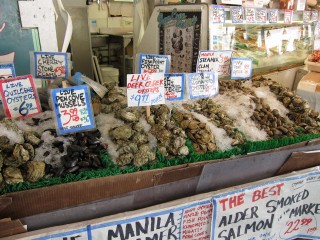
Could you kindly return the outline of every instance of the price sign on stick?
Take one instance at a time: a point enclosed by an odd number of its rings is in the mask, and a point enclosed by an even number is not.
[[[303,21],[304,23],[308,23],[311,22],[311,11],[303,11]]]
[[[267,19],[267,9],[263,8],[258,8],[255,10],[256,22],[257,23],[266,23]]]
[[[3,79],[12,78],[16,76],[15,73],[15,71],[13,63],[8,63],[6,64],[0,64],[0,79]]]
[[[241,7],[230,7],[230,11],[232,22],[233,23],[243,23],[243,8]]]
[[[52,52],[34,52],[34,62],[35,68],[34,70],[35,74],[34,74],[36,78],[49,79],[55,79],[58,77],[64,78],[69,76],[68,67],[68,54],[66,53]]]
[[[232,51],[223,50],[221,51],[200,51],[199,54],[197,65],[197,72],[217,72],[219,76],[226,76],[230,75],[230,65],[232,53]]]
[[[212,96],[218,94],[218,77],[216,73],[217,72],[205,72],[201,73],[193,73],[187,74],[189,97],[190,99],[199,98],[204,98]]]
[[[231,67],[231,79],[250,79],[252,75],[252,59],[248,58],[234,58],[230,61],[232,62]]]
[[[169,71],[169,62],[170,56],[166,55],[162,55],[144,54],[140,54],[139,59],[139,66],[138,73],[142,73],[140,74],[147,73],[168,73]]]
[[[59,134],[65,134],[73,132],[83,131],[91,129],[95,127],[91,104],[89,90],[88,86],[84,85],[80,85],[82,86],[77,86],[66,88],[55,89],[51,90],[51,94],[54,106],[54,108],[57,124],[57,129]]]
[[[313,22],[317,22],[318,20],[318,11],[312,11],[311,16],[311,21]]]
[[[184,98],[184,74],[165,74],[164,82],[165,94],[165,99],[172,101],[175,100],[183,100]]]
[[[28,117],[32,116],[41,112],[41,109],[38,97],[34,83],[34,81],[31,75],[21,76],[14,78],[5,79],[0,82],[0,91],[3,102],[3,104],[6,114],[9,118]]]
[[[245,8],[245,13],[246,23],[255,23],[256,20],[255,15],[255,8],[247,7],[249,8]]]
[[[225,10],[224,6],[215,5],[211,5],[210,19],[210,23],[224,23],[225,21]]]
[[[147,73],[143,74],[131,74],[127,75],[127,91],[128,105],[129,107],[136,106],[148,106],[160,104],[165,104],[164,78],[164,73],[156,73],[150,74]]]
[[[291,10],[285,9],[284,12],[284,21],[282,21],[286,24],[288,24],[292,23],[293,14],[293,10]]]
[[[270,23],[276,23],[278,22],[278,18],[279,14],[278,9],[268,9],[269,24]]]

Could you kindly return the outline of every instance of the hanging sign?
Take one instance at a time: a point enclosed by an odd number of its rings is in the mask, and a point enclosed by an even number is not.
[[[320,50],[320,39],[319,38],[314,40],[314,45],[313,50]]]
[[[212,197],[214,208],[212,223],[213,223],[211,239],[232,239],[243,240],[254,239],[258,240],[275,239],[293,239],[300,238],[320,239],[320,191],[317,191],[320,180],[320,171],[285,178],[259,185],[252,186]]]
[[[210,24],[211,23],[225,23],[225,10],[224,6],[215,5],[211,5]]]
[[[293,10],[291,10],[285,9],[284,12],[284,23],[287,24],[291,24],[292,22],[293,14]]]
[[[55,79],[59,77],[64,78],[69,76],[68,67],[68,54],[66,53],[54,52],[34,52],[34,74],[35,78],[48,79]]]
[[[164,80],[165,98],[167,100],[173,101],[174,100],[183,100],[184,98],[184,74],[165,74]]]
[[[296,9],[298,11],[304,11],[305,10],[306,0],[297,0],[297,4]]]
[[[269,23],[276,23],[278,22],[278,18],[279,14],[278,9],[268,9],[268,13]]]
[[[39,101],[35,86],[34,81],[31,75],[21,76],[14,78],[5,79],[0,81],[0,91],[3,103],[4,108],[7,116],[10,118],[25,117],[29,117],[37,114],[41,112],[40,102]]]
[[[219,90],[218,81],[218,77],[216,73],[217,72],[204,72],[200,73],[191,73],[186,75],[187,77],[188,85],[189,97],[190,99],[199,98],[206,98],[218,94],[218,88]]]
[[[230,65],[232,53],[232,51],[223,50],[221,51],[200,51],[199,54],[197,66],[197,72],[217,72],[219,76],[226,76],[230,75]]]
[[[230,11],[232,22],[233,23],[243,23],[243,8],[241,7],[230,7]]]
[[[127,74],[127,93],[128,105],[129,107],[138,106],[148,106],[161,104],[165,104],[164,73],[153,73],[151,74],[147,73],[142,74]]]
[[[67,133],[83,131],[95,128],[95,125],[90,98],[90,93],[89,89],[87,85],[82,85],[78,86],[72,86],[74,87],[55,89],[51,90],[51,94],[53,102],[54,108],[57,124],[57,130],[58,134],[67,134]]]
[[[246,23],[255,23],[256,19],[255,18],[255,8],[250,7],[246,7],[248,8],[245,8],[245,13]]]
[[[255,17],[256,23],[266,23],[267,21],[267,9],[263,8],[259,8],[255,9]]]
[[[311,11],[303,11],[303,21],[304,23],[308,23],[311,22]]]
[[[250,58],[232,58],[231,61],[231,79],[250,79],[252,75],[252,59]]]
[[[318,11],[312,11],[311,14],[311,21],[313,22],[317,22],[318,20]]]
[[[15,74],[15,70],[14,65],[13,63],[8,63],[4,64],[0,64],[0,79],[3,79],[12,78],[16,76]]]
[[[165,73],[169,72],[169,62],[170,56],[166,55],[162,55],[144,54],[140,54],[139,59],[139,66],[138,73]]]

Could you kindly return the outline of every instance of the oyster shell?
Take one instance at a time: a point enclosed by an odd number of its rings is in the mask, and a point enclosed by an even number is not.
[[[110,128],[109,134],[111,138],[119,140],[118,139],[128,140],[133,135],[133,131],[131,127],[131,126],[124,124],[124,125],[111,129]]]
[[[25,132],[24,135],[25,141],[29,143],[34,146],[38,146],[41,142],[40,136],[35,132],[31,132],[31,131],[29,132]]]
[[[24,146],[20,144],[15,144],[14,151],[13,149],[13,154],[12,154],[16,161],[21,162],[21,164],[22,164],[30,160],[30,155],[28,150],[24,148]]]
[[[21,172],[19,168],[12,167],[8,167],[3,170],[3,176],[5,180],[6,183],[12,185],[10,184],[14,184],[18,183],[23,182],[23,178]]]
[[[31,182],[36,182],[41,179],[45,176],[45,163],[41,161],[31,161],[27,163],[27,170],[26,179],[24,180]]]

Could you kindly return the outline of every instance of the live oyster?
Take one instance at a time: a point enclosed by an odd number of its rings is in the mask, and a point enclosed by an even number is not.
[[[24,180],[31,182],[36,182],[41,179],[45,176],[45,168],[46,164],[44,162],[40,161],[31,161],[27,163],[27,170],[26,179]]]
[[[34,146],[38,146],[41,142],[41,138],[40,137],[36,132],[31,132],[32,131],[28,132],[25,132],[24,135],[25,141],[29,143]]]
[[[19,168],[12,167],[8,167],[3,170],[3,176],[7,184],[16,184],[22,182],[23,182],[23,178],[21,172]]]

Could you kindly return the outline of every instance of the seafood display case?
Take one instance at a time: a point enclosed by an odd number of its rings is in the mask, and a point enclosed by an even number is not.
[[[284,12],[279,9],[278,21],[274,23],[267,22],[263,23],[245,23],[245,19],[242,23],[233,23],[230,16],[230,8],[225,8],[225,23],[210,23],[209,28],[209,50],[233,50],[233,57],[253,58],[253,75],[258,75],[302,65],[304,61],[313,49],[314,23],[310,21],[303,21],[303,12],[293,11],[292,23],[284,23]]]

